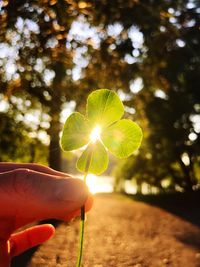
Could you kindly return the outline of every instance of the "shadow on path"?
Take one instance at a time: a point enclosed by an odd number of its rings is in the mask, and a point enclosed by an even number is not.
[[[150,195],[129,195],[127,196],[137,201],[144,202],[153,206],[156,206],[166,210],[171,213],[176,215],[182,218],[199,227],[200,227],[200,191],[196,191],[198,192],[184,193],[172,193],[168,194]]]
[[[37,247],[33,247],[35,248],[30,249],[19,256],[15,257],[12,261],[11,267],[27,267],[28,264],[31,259],[31,258],[33,255],[37,250],[39,246]]]

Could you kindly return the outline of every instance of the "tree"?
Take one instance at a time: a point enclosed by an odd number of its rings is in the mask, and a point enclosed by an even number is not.
[[[63,0],[57,1],[3,1],[0,8],[0,21],[1,25],[0,44],[6,53],[2,57],[1,65],[3,66],[0,73],[1,79],[1,91],[5,96],[17,95],[21,97],[22,89],[26,94],[27,99],[36,101],[36,98],[42,105],[43,111],[47,113],[50,117],[50,126],[47,133],[50,135],[49,158],[49,165],[55,169],[61,169],[61,158],[59,146],[60,120],[60,113],[62,108],[62,104],[72,99],[76,99],[78,94],[72,82],[73,56],[78,45],[73,40],[69,41],[68,37],[71,25],[78,13],[84,12],[84,8],[72,1],[69,3]]]
[[[200,112],[200,95],[199,91],[200,61],[199,25],[200,19],[198,1],[185,0],[175,1],[131,1],[112,0],[98,1],[87,0],[83,1],[59,1],[29,1],[5,2],[0,11],[2,30],[0,40],[5,46],[17,47],[18,52],[15,62],[17,76],[13,79],[20,81],[20,86],[14,87],[4,71],[6,64],[5,59],[0,64],[5,67],[0,70],[1,82],[1,90],[4,94],[20,92],[16,88],[21,88],[28,93],[30,100],[34,96],[43,104],[44,112],[48,112],[51,118],[49,132],[51,137],[50,154],[50,166],[59,169],[60,154],[55,154],[58,144],[60,126],[59,119],[62,103],[74,99],[80,108],[88,92],[95,88],[109,88],[124,93],[127,109],[134,118],[142,127],[145,133],[145,144],[141,151],[141,160],[148,160],[147,168],[137,169],[137,173],[143,172],[142,178],[148,173],[148,182],[153,181],[156,175],[157,184],[170,175],[173,179],[173,183],[186,190],[190,190],[198,184],[199,152],[199,131],[198,127]],[[77,51],[83,51],[86,61],[78,80],[73,80],[73,73]],[[94,35],[83,38],[81,34],[71,35],[72,25],[75,21],[87,26],[87,31],[92,31]],[[135,87],[140,79],[140,88]],[[163,172],[160,172],[158,166],[162,166]]]
[[[134,160],[132,167],[138,169],[134,176],[139,172],[144,178],[147,172],[153,183],[155,176],[157,184],[170,175],[173,179],[173,183],[181,188],[189,191],[197,185],[199,180],[197,168],[199,164],[199,130],[197,126],[200,119],[200,95],[199,91],[200,71],[199,63],[200,59],[199,25],[200,19],[198,1],[128,1],[124,2],[119,1],[85,1],[93,4],[93,8],[91,23],[99,27],[104,34],[99,49],[92,49],[92,57],[85,74],[85,82],[90,77],[94,84],[101,84],[101,88],[111,83],[111,88],[116,90],[123,89],[128,95],[127,106],[136,108],[137,117],[143,127],[147,144],[144,149],[142,157],[138,157],[138,161],[146,163],[144,168],[136,168]],[[132,83],[137,77],[142,78],[143,87],[137,95],[131,87]],[[102,79],[95,79],[94,72],[101,73]],[[163,167],[162,173],[158,165]]]

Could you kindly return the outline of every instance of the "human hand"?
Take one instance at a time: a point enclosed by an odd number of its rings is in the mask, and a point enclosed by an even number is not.
[[[13,234],[15,230],[31,222],[52,218],[67,221],[80,214],[80,207],[85,205],[87,211],[92,207],[92,198],[83,182],[79,179],[75,179],[65,174],[41,165],[33,164],[0,163],[0,267],[6,267],[10,266],[10,262],[12,257],[17,255],[34,246],[42,243],[47,240],[53,235],[55,230],[53,226],[48,224],[36,226],[19,233]]]

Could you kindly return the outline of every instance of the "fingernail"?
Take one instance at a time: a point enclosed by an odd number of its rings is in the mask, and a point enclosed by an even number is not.
[[[58,181],[57,187],[55,192],[56,196],[59,200],[66,201],[74,202],[83,203],[85,202],[88,196],[88,190],[86,186],[82,180],[73,178],[69,178],[65,179],[59,180]]]

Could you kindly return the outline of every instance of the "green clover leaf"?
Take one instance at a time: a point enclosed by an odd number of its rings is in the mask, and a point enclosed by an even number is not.
[[[116,93],[112,91],[105,89],[101,89],[93,92],[88,96],[86,109],[87,117],[92,124],[94,126],[99,124],[102,129],[116,121],[120,120],[124,113],[124,107],[121,101]]]
[[[74,112],[69,116],[64,125],[61,139],[60,143],[63,150],[66,151],[70,151],[78,149],[83,146],[87,144],[89,141],[89,130],[90,130],[88,121],[87,120],[83,115],[77,112]]]
[[[60,143],[63,150],[66,151],[70,151],[78,149],[82,147],[84,149],[77,162],[77,166],[78,170],[85,173],[84,180],[86,183],[87,174],[91,173],[99,175],[106,170],[109,162],[108,151],[109,151],[118,158],[125,158],[130,156],[140,146],[142,138],[142,131],[138,125],[132,121],[127,119],[121,119],[124,113],[124,106],[116,93],[107,89],[101,89],[92,92],[88,97],[86,108],[86,116],[83,115],[77,112],[72,113],[65,122],[63,129]],[[80,267],[81,265],[83,247],[85,212],[85,208],[84,205],[81,209],[81,222],[79,254],[77,260],[76,267]]]
[[[77,167],[80,171],[85,172],[86,172],[87,169],[89,169],[89,172],[95,174],[99,175],[107,169],[109,160],[108,158],[108,154],[104,146],[103,146],[99,140],[98,140],[94,143],[90,143],[80,157],[77,162]],[[88,163],[88,167],[87,165]]]
[[[86,117],[77,112],[72,113],[69,118],[65,122],[61,138],[61,146],[64,151],[70,151],[78,149],[86,145],[86,147],[79,159],[78,158],[77,167],[81,172],[87,173],[91,173],[99,175],[107,169],[108,163],[108,151],[109,151],[118,158],[125,158],[130,156],[133,152],[139,148],[142,138],[142,130],[137,124],[130,120],[125,119],[121,119],[124,113],[124,107],[117,94],[113,91],[106,89],[100,89],[93,92],[88,96],[86,110]]]

